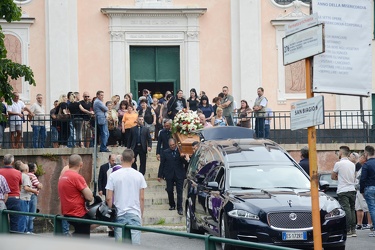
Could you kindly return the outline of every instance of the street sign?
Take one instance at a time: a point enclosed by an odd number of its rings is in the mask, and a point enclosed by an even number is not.
[[[319,125],[324,124],[324,96],[318,96],[312,98],[292,103],[291,106],[291,130],[295,130]]]
[[[319,93],[331,93],[355,96],[371,96],[373,80],[373,59],[372,55],[373,51],[373,41],[374,21],[373,17],[374,9],[374,1],[368,0],[313,0],[312,5],[313,11],[319,14],[319,22],[325,23],[325,53],[314,57],[313,74],[313,91]]]
[[[306,58],[323,53],[325,51],[324,34],[324,24],[319,24],[297,32],[283,38],[283,56],[284,66]]]
[[[285,35],[288,36],[292,34],[308,28],[314,26],[318,24],[318,13],[314,13],[314,14],[299,19],[295,21],[285,25]]]

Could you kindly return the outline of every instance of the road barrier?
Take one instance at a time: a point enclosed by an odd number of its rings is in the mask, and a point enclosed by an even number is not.
[[[216,250],[216,243],[222,243],[244,247],[246,247],[264,250],[295,250],[297,249],[257,243],[243,241],[212,236],[213,235],[201,235],[182,232],[165,230],[147,227],[140,226],[128,225],[117,223],[96,220],[82,219],[80,218],[66,217],[59,215],[55,215],[35,213],[24,212],[9,210],[0,210],[0,233],[3,234],[7,233],[11,233],[9,226],[8,215],[20,215],[38,217],[53,220],[54,226],[53,232],[55,236],[63,234],[62,227],[62,220],[84,223],[89,224],[93,224],[116,227],[122,228],[122,238],[124,243],[131,243],[131,230],[138,230],[142,231],[168,235],[204,240],[205,244],[205,250]]]

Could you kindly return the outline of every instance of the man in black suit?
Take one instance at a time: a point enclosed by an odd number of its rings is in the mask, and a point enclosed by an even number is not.
[[[131,148],[134,152],[135,161],[132,165],[133,168],[137,170],[137,166],[136,161],[138,155],[139,155],[140,161],[140,168],[139,172],[140,172],[144,175],[146,171],[146,157],[147,151],[151,151],[152,143],[150,132],[148,128],[144,126],[144,118],[143,116],[139,116],[137,120],[137,125],[131,128],[130,130],[130,134],[129,139],[127,143],[127,148]]]
[[[105,189],[107,182],[107,171],[115,165],[115,161],[116,155],[114,154],[110,154],[109,156],[108,163],[106,163],[100,166],[99,174],[98,179],[98,192],[100,196],[104,195],[105,197],[106,193],[106,189]]]
[[[166,181],[166,190],[168,194],[169,203],[170,207],[169,210],[174,210],[176,207],[173,191],[174,183],[176,183],[177,201],[177,210],[179,215],[183,214],[182,200],[183,192],[183,183],[186,176],[184,165],[186,162],[185,158],[185,154],[179,152],[175,139],[171,138],[169,140],[169,148],[164,150],[161,155],[161,160],[158,173],[158,181],[160,182],[163,177]]]
[[[169,148],[169,140],[171,137],[171,132],[172,120],[168,119],[169,120],[166,120],[164,124],[164,128],[159,132],[156,153],[157,160],[160,160],[160,155],[164,150]]]

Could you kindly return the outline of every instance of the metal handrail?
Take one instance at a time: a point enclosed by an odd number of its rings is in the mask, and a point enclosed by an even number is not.
[[[212,236],[213,235],[202,235],[183,232],[173,231],[141,226],[130,225],[118,223],[95,220],[83,219],[82,218],[66,217],[60,215],[56,215],[35,213],[24,212],[9,210],[0,210],[0,234],[10,233],[9,228],[8,215],[11,214],[28,216],[39,217],[47,219],[54,219],[54,235],[62,235],[62,220],[77,222],[88,224],[94,224],[106,226],[118,227],[122,228],[122,235],[123,243],[131,243],[131,229],[136,230],[161,234],[204,240],[205,242],[205,250],[216,250],[216,243],[222,243],[239,246],[267,250],[297,250],[292,248],[256,243],[243,241]]]
[[[324,124],[317,126],[317,143],[353,143],[366,142],[368,143],[375,142],[375,128],[373,125],[373,119],[374,115],[372,110],[326,110],[324,113]],[[265,117],[270,118],[269,129],[270,127],[269,139],[281,144],[307,143],[307,135],[303,129],[292,131],[290,128],[291,120],[290,111],[273,111],[271,115]],[[45,147],[52,147],[53,142],[63,144],[68,143],[69,147],[78,142],[82,142],[86,144],[90,143],[90,147],[94,147],[94,138],[85,138],[86,129],[91,129],[93,134],[97,131],[93,122],[89,128],[83,127],[81,133],[82,138],[75,140],[74,135],[67,138],[62,138],[62,134],[66,136],[63,131],[57,132],[56,127],[52,125],[52,119],[47,115],[44,120],[46,127],[47,135],[45,143]],[[20,138],[24,148],[33,148],[32,141],[33,131],[31,127],[33,123],[26,118],[23,125],[23,138]],[[74,115],[70,121],[61,123],[58,127],[67,133],[71,130],[76,131],[74,127]],[[11,148],[9,131],[8,128],[4,134],[2,149]],[[256,118],[253,114],[249,118],[250,128],[254,129]],[[56,141],[52,141],[51,135],[58,133],[61,137]],[[233,113],[232,117],[235,123],[238,119],[238,113]]]

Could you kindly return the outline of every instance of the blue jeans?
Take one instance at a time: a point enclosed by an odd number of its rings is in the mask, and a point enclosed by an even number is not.
[[[18,231],[22,233],[26,232],[27,222],[27,216],[23,215],[20,215],[19,220],[18,227]],[[22,200],[20,200],[20,205],[22,213],[23,212],[28,212],[29,210],[29,205],[30,201]]]
[[[365,199],[367,203],[371,218],[374,224],[375,222],[375,186],[369,186],[365,188],[364,195]]]
[[[13,197],[9,197],[6,203],[7,209],[10,210],[17,211],[21,211],[21,208],[20,199],[17,199]],[[10,231],[17,232],[18,232],[19,217],[21,216],[17,215],[9,215],[10,221]]]
[[[74,128],[73,123],[72,121],[69,121],[69,135],[67,145],[69,148],[73,148],[75,143],[75,132]]]
[[[70,226],[69,222],[65,220],[62,220],[62,227],[63,233],[64,235],[68,235],[69,234],[69,230]]]
[[[256,118],[255,122],[256,138],[265,138],[265,118],[257,117],[259,118]]]
[[[38,198],[37,195],[33,194],[32,193],[31,199],[29,203],[29,212],[32,213],[36,213],[37,206],[37,202]],[[27,216],[29,217],[26,217],[26,232],[33,232],[33,221],[35,217],[31,216]]]
[[[54,143],[58,142],[58,131],[56,127],[52,126],[51,127],[51,142]]]
[[[132,225],[141,226],[141,220],[138,215],[131,213],[127,213],[123,215],[117,217],[116,222],[117,223],[119,223],[127,225]],[[132,245],[133,244],[140,244],[141,232],[137,230],[131,230]],[[122,228],[116,227],[114,231],[116,241],[122,241]]]
[[[106,146],[108,141],[109,135],[108,127],[106,123],[103,125],[99,125],[98,123],[98,128],[99,128],[101,144],[100,145],[100,151],[105,151],[107,150],[107,146]]]
[[[269,139],[270,128],[270,124],[266,124],[264,125],[265,129],[265,138],[268,139]]]
[[[46,134],[46,130],[45,126],[38,126],[32,125],[33,133],[33,137],[32,141],[33,145],[33,148],[44,148],[45,146]]]

